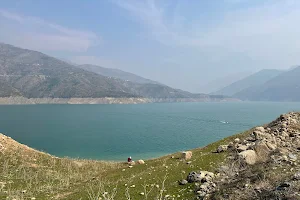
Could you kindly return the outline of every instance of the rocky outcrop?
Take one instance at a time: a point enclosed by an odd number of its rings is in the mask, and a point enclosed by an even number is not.
[[[243,137],[235,139],[227,145],[220,145],[215,152],[221,153],[226,152],[228,155],[228,164],[222,167],[226,170],[221,170],[220,175],[215,182],[217,186],[213,191],[225,192],[224,196],[218,196],[217,193],[209,192],[215,196],[211,199],[300,199],[300,164],[299,160],[300,156],[300,113],[291,112],[280,116],[279,118],[267,125],[254,128],[248,135],[243,135]],[[199,199],[210,199],[208,195],[198,195]],[[226,146],[229,148],[226,151]]]

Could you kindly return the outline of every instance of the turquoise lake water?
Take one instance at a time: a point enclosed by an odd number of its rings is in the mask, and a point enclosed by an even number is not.
[[[5,134],[24,144],[57,156],[62,156],[108,160],[126,160],[129,155],[135,159],[146,159],[156,157],[175,152],[204,146],[212,142],[248,129],[254,126],[270,122],[283,113],[290,111],[300,111],[300,103],[242,102],[225,102],[223,103],[171,103],[128,105],[24,105],[0,106],[0,132]]]

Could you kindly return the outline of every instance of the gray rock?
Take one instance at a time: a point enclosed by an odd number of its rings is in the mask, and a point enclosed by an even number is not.
[[[288,182],[283,182],[285,183],[281,183],[276,189],[277,190],[286,190],[292,185]]]
[[[272,150],[272,151],[276,149],[276,146],[273,144],[269,142],[266,143],[266,144],[269,149]]]
[[[202,178],[201,174],[199,174],[193,171],[192,173],[191,171],[187,177],[187,181],[190,183],[199,182],[201,182]]]
[[[182,159],[186,160],[190,160],[192,157],[192,152],[190,151],[184,151],[186,152],[182,152]]]
[[[255,131],[264,132],[265,132],[265,131],[264,127],[257,127],[256,126]]]
[[[255,151],[253,150],[247,150],[242,152],[241,152],[238,154],[241,159],[246,163],[250,165],[255,164],[257,160],[257,156]]]
[[[289,153],[288,156],[291,161],[296,161],[297,160],[297,156],[295,154]]]
[[[293,179],[296,180],[300,180],[300,172],[298,172],[294,174]]]
[[[248,148],[248,146],[244,145],[238,145],[237,150],[238,152],[242,152],[247,150]]]
[[[260,131],[255,131],[253,132],[255,140],[261,140],[265,138],[265,133]]]
[[[228,145],[221,145],[217,148],[216,152],[217,150],[218,153],[227,151],[228,147]]]
[[[179,181],[178,180],[179,185],[185,185],[189,182],[188,181],[184,179]]]
[[[264,161],[268,160],[270,152],[270,150],[266,144],[267,143],[260,141],[262,142],[258,142],[255,146],[254,149],[256,153],[257,157],[259,160],[264,162]]]
[[[240,139],[239,138],[235,138],[234,141],[236,143],[240,143]]]

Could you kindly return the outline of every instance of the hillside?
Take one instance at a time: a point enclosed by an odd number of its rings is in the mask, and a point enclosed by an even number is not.
[[[19,48],[5,44],[0,44],[0,78],[2,89],[0,93],[2,97],[12,96],[16,96],[20,95],[29,98],[56,97],[62,98],[77,97],[135,97],[136,95],[129,93],[123,82],[80,69],[74,67],[64,62],[48,56],[39,52]]]
[[[102,199],[106,200],[145,199],[156,199],[160,200],[175,199],[221,199],[242,199],[246,200],[263,199],[300,199],[300,169],[299,165],[300,147],[300,113],[289,113],[281,116],[273,122],[262,127],[257,127],[243,133],[229,137],[205,147],[192,150],[183,154],[177,153],[159,158],[133,164],[94,161],[63,158],[59,158],[37,151],[19,143],[4,135],[0,135],[0,162],[4,164],[0,165],[0,199],[71,199],[94,200]]]
[[[28,99],[35,98],[41,99],[50,98],[102,98],[110,97],[117,98],[139,98],[160,99],[160,101],[176,101],[177,98],[187,101],[210,101],[210,96],[206,95],[204,100],[196,94],[194,94],[159,84],[153,83],[147,83],[143,84],[129,81],[125,81],[114,77],[108,77],[75,67],[75,66],[62,61],[39,52],[19,48],[6,44],[0,43],[0,97],[24,97]],[[217,96],[217,100],[226,100],[226,97]],[[146,81],[146,79],[139,78],[139,82]],[[142,102],[153,102],[153,100],[143,100]],[[212,100],[216,100],[216,97],[212,96]],[[47,100],[46,102],[51,102],[51,100]],[[135,102],[141,102],[140,99]],[[98,102],[104,102],[101,100]],[[35,101],[39,102],[40,100]]]
[[[128,81],[136,83],[145,84],[159,84],[158,82],[147,79],[137,75],[117,69],[107,68],[95,65],[86,64],[84,65],[76,65],[76,67],[89,71],[99,74],[104,76],[117,78],[126,81]]]
[[[290,70],[280,74],[277,76],[258,86],[251,87],[242,91],[239,92],[234,95],[235,97],[240,98],[244,100],[267,101],[300,101],[300,67],[294,67],[294,68]]]
[[[283,72],[284,71],[269,69],[264,69],[245,78],[235,82],[217,91],[212,93],[213,94],[225,95],[229,96],[233,96],[237,93],[249,88],[261,85],[265,83],[271,79],[277,76]]]

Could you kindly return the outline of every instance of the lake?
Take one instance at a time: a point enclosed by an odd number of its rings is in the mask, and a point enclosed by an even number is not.
[[[223,102],[221,103],[168,103],[125,105],[18,105],[0,106],[0,132],[7,135],[20,142],[36,149],[44,151],[57,156],[109,160],[126,160],[128,156],[132,156],[134,160],[152,158],[175,152],[203,146],[220,139],[269,122],[273,120],[281,114],[290,111],[300,111],[300,103],[246,102]]]

